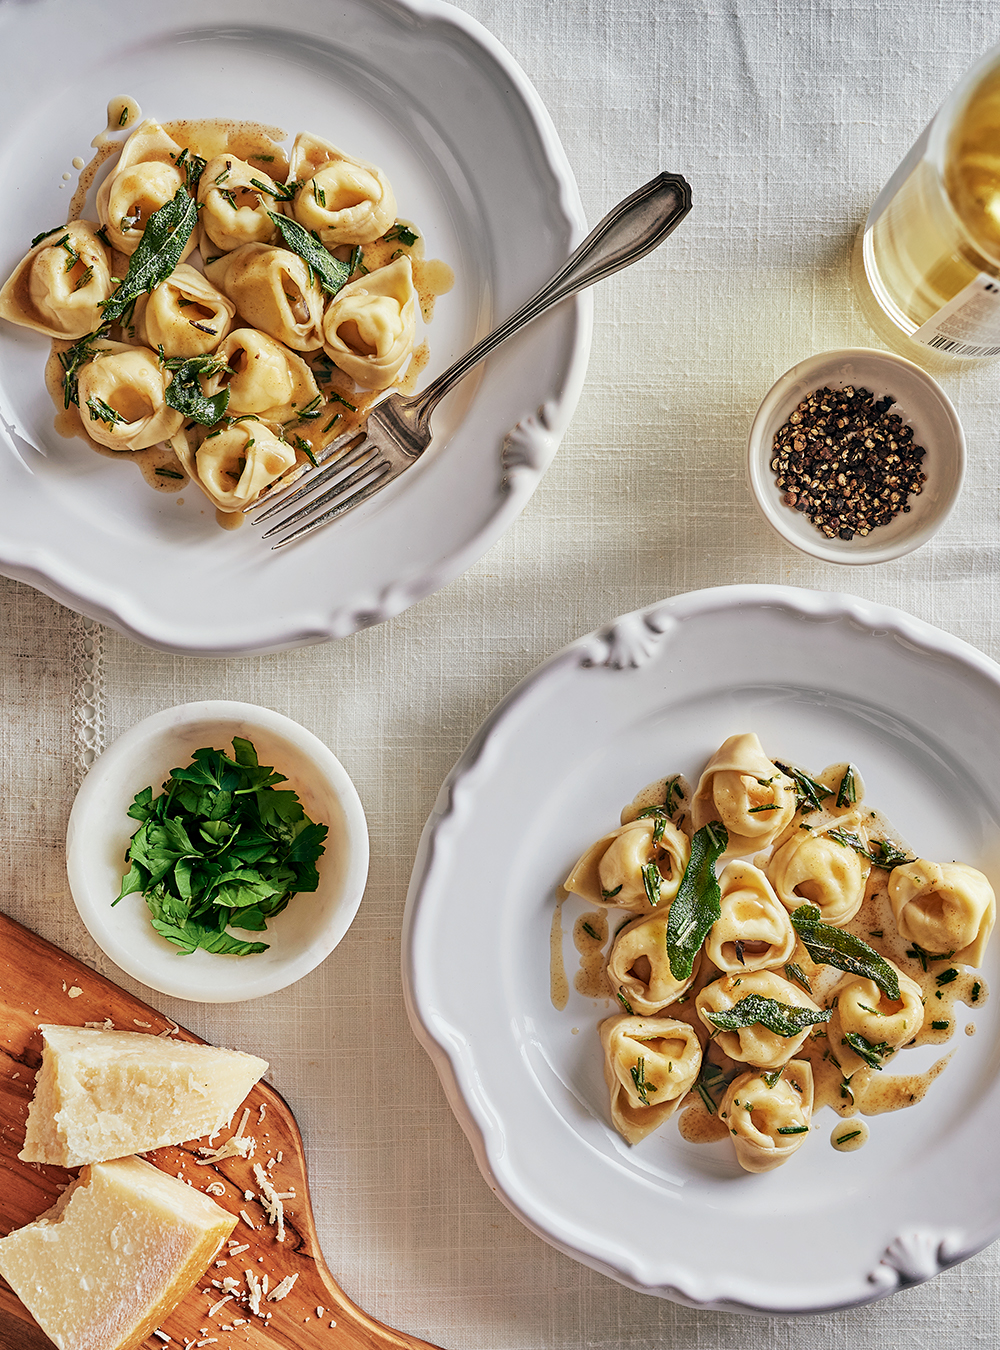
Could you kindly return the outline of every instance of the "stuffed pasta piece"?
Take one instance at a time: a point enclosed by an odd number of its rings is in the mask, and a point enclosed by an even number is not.
[[[814,1085],[811,1067],[807,1061],[793,1060],[774,1073],[755,1069],[740,1075],[731,1083],[719,1108],[719,1115],[729,1128],[739,1164],[746,1171],[753,1173],[767,1172],[785,1163],[809,1135],[814,1101]]]
[[[137,338],[154,351],[161,347],[167,357],[192,357],[213,352],[228,334],[236,311],[236,306],[199,272],[186,264],[179,264],[167,279],[155,287],[150,293],[141,295],[135,305],[134,322]]]
[[[788,912],[779,900],[763,872],[746,860],[732,860],[724,868],[719,878],[720,894],[720,916],[708,933],[705,949],[710,960],[721,970],[728,973],[778,968],[790,960],[795,947],[796,937]]]
[[[100,328],[102,321],[101,304],[110,297],[112,290],[108,251],[97,235],[98,225],[94,222],[76,220],[47,234],[32,247],[0,291],[0,317],[55,339],[76,340]]]
[[[727,975],[705,986],[695,998],[698,1015],[725,1054],[734,1060],[770,1070],[778,1069],[798,1053],[815,1026],[829,1021],[831,1012],[819,1008],[798,986],[773,971],[761,970],[742,975]]]
[[[272,243],[277,239],[278,231],[268,212],[277,212],[276,202],[281,193],[274,182],[266,173],[234,155],[220,155],[208,161],[199,180],[198,199],[201,207],[199,222],[208,242],[207,248],[203,240],[202,249],[207,261],[214,254],[231,251],[247,243]]]
[[[362,388],[379,391],[393,384],[411,354],[415,336],[417,300],[409,257],[403,256],[386,266],[363,276],[343,287],[329,304],[323,318],[323,347],[330,359]]]
[[[652,913],[659,905],[668,903],[676,894],[690,855],[690,842],[684,834],[668,822],[646,817],[615,829],[592,845],[577,862],[564,884],[566,890],[594,904],[623,909],[636,913]]]
[[[293,419],[297,411],[313,404],[320,392],[309,365],[297,354],[276,340],[252,328],[243,327],[232,331],[218,347],[216,354],[224,368],[205,378],[203,385],[206,395],[211,396],[228,387],[230,398],[227,411],[231,417],[251,414],[269,422],[283,423]]]
[[[183,165],[183,148],[152,118],[141,123],[124,144],[115,169],[100,186],[96,201],[99,218],[113,247],[130,256],[140,244],[149,216],[173,199],[180,187],[186,186],[186,175]],[[193,233],[180,256],[182,261],[196,246]]]
[[[395,222],[396,204],[392,188],[382,171],[373,165],[353,158],[326,141],[308,133],[301,133],[295,139],[289,162],[288,184],[299,184],[290,209],[296,221],[319,237],[326,246],[365,244],[378,238]]]
[[[638,917],[621,928],[615,937],[607,963],[607,974],[620,1002],[635,1014],[646,1016],[656,1013],[675,1002],[691,988],[697,976],[700,964],[700,952],[695,958],[690,976],[678,981],[671,969],[666,941],[669,906],[664,911]]]
[[[891,870],[888,887],[890,900],[900,936],[917,944],[928,952],[945,954],[973,966],[980,966],[996,919],[996,898],[991,884],[982,872],[963,863],[939,863],[924,859],[918,859]]]
[[[868,843],[857,814],[836,818],[818,829],[794,829],[786,841],[781,841],[767,864],[767,874],[782,903],[791,912],[806,902],[820,908],[822,921],[833,926],[843,926],[858,913],[864,898],[872,862],[849,844],[828,833],[835,828],[840,833],[851,833],[863,844]]]
[[[873,980],[862,977],[850,977],[838,990],[836,1008],[830,1030],[831,1043],[845,1076],[849,1076],[864,1064],[879,1069],[901,1047],[914,1038],[922,1028],[924,1017],[923,993],[918,983],[890,963],[898,978],[900,998],[893,1001]]]
[[[743,855],[767,848],[792,820],[796,810],[795,785],[766,755],[757,736],[751,732],[729,737],[711,758],[701,776],[692,803],[692,819],[695,830],[714,820],[721,821],[730,835],[726,855]]]
[[[255,500],[265,488],[296,462],[295,450],[264,422],[251,418],[242,418],[205,437],[195,449],[184,431],[174,436],[170,443],[181,464],[216,506],[223,512],[236,513]]]
[[[637,1143],[672,1116],[697,1078],[701,1063],[701,1051],[697,1036],[689,1024],[667,1018],[644,1018],[619,1015],[602,1021],[599,1030],[604,1053],[604,1072],[610,1095],[612,1121],[617,1131],[631,1144]]]
[[[94,441],[115,451],[130,452],[150,447],[175,435],[183,423],[183,414],[166,404],[166,389],[171,376],[160,364],[158,357],[151,350],[108,341],[93,344],[98,355],[81,368],[78,378],[79,411],[85,430]]]
[[[206,274],[211,282],[225,293],[234,303],[240,316],[246,323],[296,351],[316,351],[322,344],[323,296],[317,280],[304,260],[288,250],[250,242],[206,265]]]

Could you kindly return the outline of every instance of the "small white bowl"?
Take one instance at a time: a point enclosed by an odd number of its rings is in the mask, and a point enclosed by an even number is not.
[[[965,436],[956,411],[945,392],[929,374],[910,361],[891,352],[871,349],[843,349],[816,355],[796,365],[779,378],[762,401],[750,430],[747,467],[749,484],[761,512],[774,530],[793,546],[823,561],[851,565],[881,563],[901,556],[925,544],[942,525],[959,497],[965,466]],[[920,494],[909,499],[910,511],[860,537],[827,539],[805,515],[784,503],[770,464],[775,436],[804,397],[821,388],[842,389],[848,385],[866,388],[876,398],[893,397],[892,411],[913,428],[914,439],[926,452],[922,467],[927,479]]]
[[[97,760],[81,786],[70,815],[67,836],[67,868],[72,895],[85,926],[103,951],[124,971],[161,993],[198,1002],[230,1002],[268,995],[297,981],[323,961],[342,939],[357,912],[367,881],[369,842],[364,810],[350,777],[324,742],[289,718],[265,708],[237,702],[209,701],[176,706],[143,720],[115,741]],[[320,879],[318,891],[298,893],[262,933],[245,933],[246,938],[270,943],[267,952],[244,956],[213,954],[200,949],[187,956],[153,930],[143,898],[136,893],[111,906],[120,889],[126,850],[139,823],[126,814],[136,794],[151,785],[156,796],[173,768],[190,764],[193,751],[206,745],[231,752],[234,735],[251,740],[261,762],[284,774],[310,819],[330,826],[325,851],[317,863]]]

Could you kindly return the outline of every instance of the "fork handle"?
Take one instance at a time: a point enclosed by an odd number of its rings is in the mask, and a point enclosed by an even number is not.
[[[477,364],[520,329],[564,299],[632,264],[660,245],[691,209],[691,188],[683,176],[663,172],[628,197],[607,214],[568,259],[562,268],[524,305],[441,374],[422,393],[406,401],[412,415],[425,424],[439,401]]]

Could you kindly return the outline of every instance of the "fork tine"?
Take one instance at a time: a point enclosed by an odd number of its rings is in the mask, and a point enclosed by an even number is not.
[[[257,517],[255,523],[259,524],[277,513],[286,509],[355,464],[366,455],[370,456],[374,450],[371,442],[364,438],[353,450],[349,450],[338,459],[315,470],[310,465],[300,466],[303,470],[310,469],[306,482],[288,495],[273,503]],[[266,502],[263,493],[251,510]],[[297,474],[295,479],[290,480],[287,486],[297,479]]]
[[[394,476],[388,463],[381,461],[382,472],[371,481],[347,499],[339,501],[322,515],[311,521],[307,521],[292,533],[275,541],[271,550],[276,550],[317,529],[331,520],[360,504],[375,493]],[[287,521],[282,525],[276,525],[262,537],[267,538],[291,522]],[[298,515],[307,515],[308,511],[301,511]]]
[[[263,533],[262,539],[267,539],[308,516],[313,516],[327,504],[360,486],[372,472],[378,471],[381,479],[383,470],[390,467],[378,452],[374,445],[370,445],[368,458],[346,477],[303,505],[288,516],[278,521]]]

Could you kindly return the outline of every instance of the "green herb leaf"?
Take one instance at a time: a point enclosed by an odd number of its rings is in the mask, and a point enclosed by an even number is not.
[[[840,808],[855,804],[857,800],[857,784],[854,766],[849,764],[840,782],[835,805]]]
[[[725,1076],[718,1066],[704,1059],[695,1086],[707,1111],[711,1114],[716,1114],[726,1086]]]
[[[805,904],[796,909],[791,916],[793,926],[812,960],[818,964],[824,964],[873,980],[889,999],[898,1000],[900,996],[897,972],[888,962],[860,938],[849,932],[821,922],[821,912],[816,906]]]
[[[126,419],[120,413],[98,397],[94,396],[87,400],[87,407],[93,419],[100,420],[111,426],[120,422],[124,423]]]
[[[416,242],[419,237],[412,229],[398,222],[397,222],[383,235],[383,239],[388,242],[397,240],[410,248]]]
[[[775,760],[775,766],[794,781],[799,810],[808,811],[822,809],[823,801],[833,794],[831,790],[802,771]]]
[[[636,1093],[644,1106],[649,1106],[648,1091],[651,1087],[655,1092],[655,1088],[645,1080],[645,1061],[644,1056],[639,1056],[636,1065],[632,1067],[630,1071]]]
[[[154,929],[187,954],[199,947],[214,952],[242,955],[265,951],[268,944],[238,940],[226,931],[228,925],[256,931],[265,930],[269,918],[281,912],[296,893],[316,890],[320,878],[315,863],[324,850],[327,826],[309,821],[295,793],[274,788],[286,779],[269,766],[260,766],[252,742],[235,737],[232,757],[208,746],[195,751],[190,765],[175,769],[157,797],[150,786],[137,794],[127,814],[141,822],[131,841],[127,857],[129,867],[115,904],[131,893],[142,892]]]
[[[873,842],[871,849],[867,848],[858,835],[844,830],[835,828],[827,831],[827,835],[842,845],[850,847],[884,871],[914,860],[887,840],[878,840]]]
[[[292,219],[267,211],[268,216],[277,227],[286,247],[303,259],[313,270],[323,290],[330,296],[335,296],[346,283],[350,275],[350,265],[335,258],[316,237]]]
[[[828,1009],[817,1011],[809,1008],[796,1007],[756,994],[750,994],[737,1001],[731,1009],[718,1012],[707,1012],[703,1015],[721,1030],[734,1030],[759,1024],[779,1036],[788,1037],[794,1036],[806,1028],[829,1021],[833,1013]]]
[[[165,392],[165,400],[167,405],[182,413],[186,417],[202,425],[213,426],[220,421],[225,414],[230,401],[230,389],[224,388],[212,396],[205,395],[199,378],[223,371],[231,373],[227,364],[212,353],[188,358],[171,358],[163,360],[163,365],[173,373]]]
[[[655,908],[659,903],[662,878],[657,865],[654,860],[640,868],[646,896],[650,906]]]
[[[80,369],[86,364],[100,355],[100,351],[95,345],[96,341],[106,338],[109,329],[105,327],[92,334],[85,335],[59,354],[58,358],[63,368],[64,407],[69,408],[71,404],[79,404],[78,387],[78,377]]]
[[[48,230],[43,231],[35,236],[31,241],[30,248],[34,248],[44,239],[60,230],[64,230],[66,226],[58,226]]]
[[[787,963],[784,968],[786,977],[790,980],[798,984],[810,995],[812,994],[812,989],[809,981],[805,974],[797,963]]]
[[[710,822],[696,832],[692,841],[691,854],[677,893],[670,906],[667,926],[666,941],[671,972],[676,980],[683,980],[690,976],[695,957],[712,925],[720,916],[720,890],[714,867],[728,845],[728,831],[718,822]]]
[[[785,1136],[803,1134],[809,1132],[809,1126],[804,1125],[800,1126],[779,1126],[777,1130],[777,1134]]]
[[[869,1066],[878,1070],[882,1069],[882,1059],[891,1054],[891,1048],[884,1042],[876,1044],[872,1043],[858,1033],[852,1032],[845,1032],[844,1040]]]
[[[620,986],[616,993],[616,997],[628,1015],[634,1016],[634,1011],[632,1006],[624,993],[623,987]]]
[[[181,186],[171,201],[162,206],[149,217],[140,242],[130,260],[126,276],[113,294],[103,305],[102,316],[105,324],[120,321],[130,313],[140,295],[151,291],[171,274],[178,263],[197,221],[197,204],[185,187]]]

